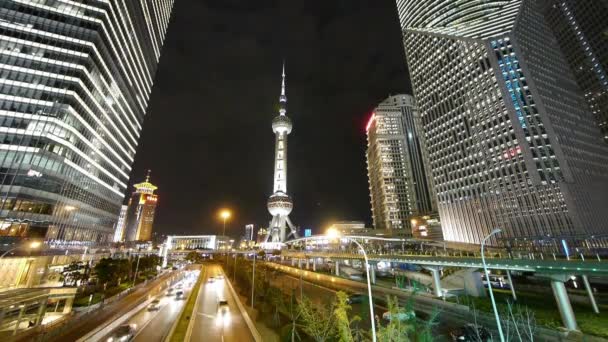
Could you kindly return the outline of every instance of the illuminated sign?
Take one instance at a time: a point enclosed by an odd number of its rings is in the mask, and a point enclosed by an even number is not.
[[[310,229],[305,229],[304,233],[304,237],[308,237],[312,236],[312,230]]]

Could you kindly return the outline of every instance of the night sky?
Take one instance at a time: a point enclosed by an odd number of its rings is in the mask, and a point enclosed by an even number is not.
[[[270,219],[265,202],[272,191],[274,144],[271,121],[277,114],[282,59],[286,59],[288,114],[295,126],[289,138],[288,173],[288,192],[295,201],[291,220],[301,227],[321,231],[331,220],[363,220],[372,225],[365,160],[365,124],[376,104],[389,95],[410,91],[399,27],[394,0],[177,0],[162,55],[130,183],[141,181],[147,169],[152,169],[152,182],[158,185],[159,202],[154,227],[156,234],[200,234],[221,232],[221,223],[217,216],[218,209],[225,206],[233,209],[233,218],[227,225],[228,235],[241,236],[247,223],[267,227]]]

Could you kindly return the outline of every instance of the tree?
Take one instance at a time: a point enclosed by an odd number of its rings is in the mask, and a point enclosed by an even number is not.
[[[108,283],[114,283],[118,282],[122,279],[126,279],[129,275],[131,270],[131,263],[126,259],[121,259],[103,258],[94,266],[95,273],[101,284]]]
[[[202,256],[197,252],[196,251],[192,251],[188,253],[185,258],[186,260],[192,263],[200,263],[204,260]]]
[[[400,307],[396,297],[387,296],[388,309],[391,319],[386,325],[382,325],[379,318],[377,316],[377,335],[378,341],[385,342],[406,342],[410,341],[409,334],[414,331],[415,327],[413,322],[416,318],[405,320],[399,318],[402,316],[409,316],[405,309]]]
[[[80,262],[73,262],[65,267],[61,273],[63,277],[63,286],[77,286],[79,281],[84,282],[88,281],[90,274],[90,268],[88,264]]]
[[[348,303],[348,296],[345,292],[339,291],[336,294],[336,305],[333,313],[335,320],[337,333],[337,337],[338,341],[343,342],[354,342],[352,326],[357,324],[361,319],[360,317],[356,315],[349,319],[349,312],[351,311],[351,307]]]
[[[335,318],[334,313],[335,301],[329,307],[316,304],[306,297],[305,297],[298,303],[298,311],[302,324],[302,330],[314,340],[318,342],[323,342],[328,340],[332,336],[336,335]]]

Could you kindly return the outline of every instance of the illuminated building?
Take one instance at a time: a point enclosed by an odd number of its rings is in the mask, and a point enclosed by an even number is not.
[[[254,227],[254,225],[252,224],[247,224],[245,227],[245,234],[243,238],[243,240],[249,241],[253,241]]]
[[[257,235],[256,240],[258,244],[264,243],[267,241],[268,237],[268,229],[264,228],[260,228],[257,233]]]
[[[267,204],[269,212],[272,216],[267,237],[266,242],[277,243],[283,243],[289,236],[298,237],[296,228],[289,219],[289,215],[293,208],[293,202],[291,198],[287,193],[287,148],[288,136],[291,132],[292,128],[292,123],[287,114],[287,103],[285,79],[285,66],[283,65],[281,93],[279,103],[279,115],[272,120],[272,128],[275,135],[274,184],[273,194],[269,198]]]
[[[115,224],[124,198],[166,32],[173,7],[174,0],[134,1],[105,0],[101,1],[58,0],[54,1],[30,0],[17,1],[1,0],[0,5],[0,178],[0,237],[43,238],[51,245],[105,244],[113,241]]]
[[[550,26],[578,84],[584,92],[584,96],[592,111],[603,135],[604,141],[608,143],[608,46],[606,40],[606,18],[608,18],[608,1],[552,0],[545,0],[546,10],[545,15]]]
[[[149,172],[145,181],[134,185],[135,191],[130,198],[126,215],[125,224],[125,241],[148,241],[152,239],[152,231],[155,211],[158,199],[158,196],[153,193],[158,188],[149,182]]]
[[[404,41],[406,55],[426,141],[444,237],[448,241],[478,243],[495,228],[503,229],[500,238],[542,236],[568,236],[606,232],[608,219],[608,148],[604,143],[584,97],[575,80],[544,16],[542,1],[432,0],[396,0]]]
[[[432,188],[426,167],[426,152],[424,148],[424,141],[419,121],[419,117],[414,98],[410,95],[401,94],[389,97],[378,105],[368,123],[366,129],[368,146],[366,152],[372,214],[375,229],[409,229],[409,216],[433,212],[435,207],[434,198],[431,194]]]
[[[123,205],[122,207],[121,205],[121,210],[116,224],[116,228],[114,238],[114,242],[121,242],[124,240],[125,228],[125,224],[128,207],[127,205]]]

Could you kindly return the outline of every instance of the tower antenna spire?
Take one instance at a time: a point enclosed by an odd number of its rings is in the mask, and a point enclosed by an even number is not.
[[[149,168],[147,171],[146,180],[144,181],[149,182],[151,171]]]
[[[285,98],[286,94],[286,88],[285,79],[286,75],[285,70],[285,60],[283,61],[282,76],[282,84],[281,95],[281,99]]]

